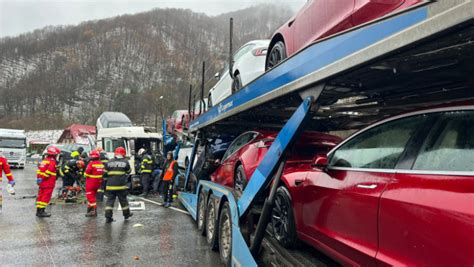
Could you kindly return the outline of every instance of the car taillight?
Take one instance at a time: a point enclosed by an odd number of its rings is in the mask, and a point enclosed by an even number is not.
[[[254,49],[252,52],[254,56],[263,56],[267,55],[267,50],[269,49],[265,48],[256,48],[258,49]]]

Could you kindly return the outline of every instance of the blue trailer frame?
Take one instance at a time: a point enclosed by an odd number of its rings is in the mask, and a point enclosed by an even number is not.
[[[302,96],[303,102],[283,127],[264,158],[250,178],[247,186],[240,197],[236,200],[232,189],[207,181],[199,181],[195,192],[179,194],[179,199],[190,213],[193,219],[197,220],[199,195],[201,191],[211,194],[221,202],[228,202],[231,210],[232,226],[232,266],[256,266],[257,264],[250,251],[241,232],[239,222],[253,204],[253,200],[266,189],[272,180],[276,168],[283,158],[285,150],[291,145],[292,141],[304,125],[313,104],[318,102],[318,98],[324,89],[316,85],[324,79],[341,73],[376,58],[465,22],[473,19],[474,1],[456,1],[450,4],[438,2],[428,5],[422,5],[413,9],[342,34],[330,39],[315,43],[287,60],[208,111],[191,123],[189,131],[194,133],[198,136],[199,131],[206,130],[211,126],[232,116],[276,99],[284,95],[297,92]],[[186,176],[186,188],[197,148],[194,147]]]

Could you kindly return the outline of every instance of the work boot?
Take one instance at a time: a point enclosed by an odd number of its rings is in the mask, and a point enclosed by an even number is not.
[[[110,223],[114,222],[114,219],[111,217],[106,217],[106,223]]]
[[[45,208],[41,208],[39,209],[38,210],[36,216],[39,217],[49,217],[52,215],[48,213],[45,210]]]
[[[130,213],[126,215],[124,215],[124,219],[127,220],[134,215],[132,214],[134,213]]]
[[[169,208],[171,205],[171,203],[169,202],[165,202],[164,205],[165,208]]]
[[[88,211],[86,215],[84,216],[89,217],[97,217],[97,212],[96,208],[90,207],[92,208],[88,208]]]

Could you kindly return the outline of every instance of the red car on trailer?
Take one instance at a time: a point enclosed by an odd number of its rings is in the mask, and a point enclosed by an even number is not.
[[[419,3],[423,2],[423,0],[309,0],[301,10],[292,18],[274,33],[269,46],[266,62],[266,69],[272,68],[288,57],[315,41],[343,31],[362,24],[376,19],[391,13],[405,9]]]
[[[472,266],[474,259],[474,172],[474,102],[467,105],[446,107],[415,112],[390,118],[374,124],[360,131],[333,148],[326,156],[323,151],[335,146],[339,138],[322,134],[309,136],[304,134],[289,155],[275,199],[272,222],[274,236],[283,246],[293,247],[299,239],[324,252],[344,265],[373,266]],[[263,158],[275,135],[271,133],[248,132],[237,138],[230,146],[220,167],[210,178],[215,182],[241,189]],[[315,148],[304,151],[297,148],[311,148],[313,144]],[[303,147],[304,143],[312,144],[307,147]],[[313,161],[307,162],[313,156]]]

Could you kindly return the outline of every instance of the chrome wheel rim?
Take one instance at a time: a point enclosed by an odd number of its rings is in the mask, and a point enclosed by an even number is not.
[[[281,62],[283,58],[283,54],[281,50],[281,47],[274,47],[271,52],[269,56],[268,67],[268,68],[272,68],[277,65]]]
[[[211,205],[209,209],[209,216],[207,224],[208,225],[207,230],[208,230],[207,233],[208,241],[212,241],[215,227],[215,211],[213,205]]]
[[[275,199],[275,204],[273,209],[272,218],[272,224],[275,237],[278,240],[280,240],[287,236],[288,230],[288,208],[286,203],[281,195],[277,195]]]
[[[230,220],[227,214],[223,214],[223,222],[221,226],[221,234],[220,247],[222,250],[222,255],[224,258],[228,258],[230,254],[231,246],[231,225]]]
[[[198,226],[201,227],[203,226],[204,220],[204,215],[205,217],[204,210],[204,204],[205,206],[204,200],[205,199],[201,198],[199,204],[199,211]]]
[[[240,171],[237,171],[236,173],[235,188],[236,190],[243,191],[244,188],[243,183],[243,179],[242,175]]]

